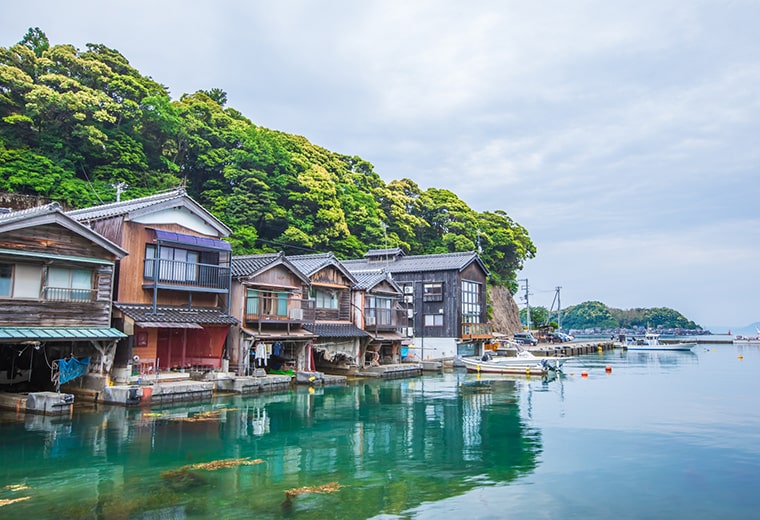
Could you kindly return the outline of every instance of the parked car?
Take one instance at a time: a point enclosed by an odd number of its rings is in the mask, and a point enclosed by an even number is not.
[[[514,333],[514,341],[522,344],[537,345],[539,341],[529,332],[523,332],[519,333]]]
[[[564,342],[569,342],[574,340],[574,337],[568,334],[560,332],[555,332],[555,334],[559,336]]]

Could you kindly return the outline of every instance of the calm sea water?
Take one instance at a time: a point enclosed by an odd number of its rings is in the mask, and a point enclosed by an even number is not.
[[[617,351],[576,358],[566,365],[565,374],[549,382],[535,377],[480,376],[456,372],[405,380],[361,382],[342,387],[299,390],[279,395],[221,398],[212,403],[152,409],[83,408],[66,418],[2,416],[0,424],[0,501],[27,498],[0,507],[0,518],[178,519],[183,518],[382,518],[617,518],[758,518],[760,514],[760,346],[702,345],[689,352],[658,353]],[[215,461],[229,461],[230,467],[192,466]]]

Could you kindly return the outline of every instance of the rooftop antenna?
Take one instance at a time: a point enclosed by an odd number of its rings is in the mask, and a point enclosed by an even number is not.
[[[124,181],[120,181],[112,184],[111,185],[112,188],[116,189],[116,202],[120,202],[120,199],[121,193],[129,189],[129,185],[125,182]]]

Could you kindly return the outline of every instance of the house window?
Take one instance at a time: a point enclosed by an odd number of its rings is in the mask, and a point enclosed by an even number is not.
[[[167,246],[160,246],[160,258],[158,268],[159,280],[163,281],[178,282],[194,282],[198,280],[199,252]],[[156,253],[156,246],[149,243],[146,247],[146,258],[144,272],[144,278],[152,280],[154,276]]]
[[[13,265],[9,264],[0,264],[0,297],[9,297],[12,295],[13,281]]]
[[[480,323],[482,310],[480,300],[480,293],[481,285],[475,282],[467,281],[462,281],[462,323]]]
[[[365,311],[365,324],[370,325],[376,324],[379,325],[391,325],[391,311],[393,304],[393,299],[385,297],[372,296],[368,296]]]
[[[41,265],[0,263],[0,297],[24,299],[39,299],[40,295],[42,271]]]
[[[52,301],[66,301],[83,302],[92,301],[94,296],[94,292],[92,288],[92,271],[85,269],[75,269],[56,267],[49,267],[47,271],[47,278],[44,293],[44,299]]]
[[[435,283],[423,283],[423,301],[443,301],[443,282],[437,282]]]
[[[436,327],[443,326],[443,314],[424,314],[424,325],[428,327]]]
[[[246,311],[246,315],[278,317],[287,317],[287,312],[288,292],[282,292],[262,291],[254,289],[247,289]]]
[[[315,300],[315,307],[321,309],[338,309],[338,298],[337,291],[317,288],[312,288],[311,293],[311,299]]]

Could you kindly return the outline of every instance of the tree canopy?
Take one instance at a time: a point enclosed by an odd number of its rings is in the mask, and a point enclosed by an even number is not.
[[[501,210],[477,213],[451,191],[432,187],[424,190],[408,178],[384,182],[369,162],[359,157],[332,152],[310,143],[308,139],[255,125],[235,109],[227,107],[227,93],[215,87],[171,99],[167,87],[139,73],[120,52],[99,44],[87,44],[84,51],[69,45],[52,45],[40,28],[32,28],[17,45],[0,49],[0,191],[42,196],[74,208],[115,201],[117,183],[129,188],[120,195],[124,201],[184,184],[191,195],[234,231],[230,239],[236,255],[281,250],[289,254],[328,250],[343,258],[359,256],[371,248],[400,247],[412,255],[479,250],[496,283],[516,289],[515,274],[537,252],[526,230]]]
[[[641,328],[664,329],[679,329],[695,330],[701,328],[694,322],[689,320],[677,311],[672,309],[663,307],[657,308],[637,308],[625,310],[607,307],[604,303],[596,301],[588,301],[577,305],[568,307],[562,311],[562,329],[616,329],[620,328],[629,329]],[[556,319],[556,313],[551,316]]]

